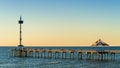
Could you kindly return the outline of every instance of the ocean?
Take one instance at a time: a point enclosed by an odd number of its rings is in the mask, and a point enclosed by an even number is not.
[[[78,60],[77,57],[77,56],[75,53],[74,58],[75,59],[69,59],[69,54],[67,54],[67,58],[66,59],[62,59],[60,58],[56,59],[52,58],[53,59],[48,58],[32,57],[12,57],[8,56],[8,48],[16,48],[14,47],[0,47],[0,68],[120,68],[120,54],[116,54],[115,56],[115,60],[101,60],[103,61],[97,60],[86,60],[85,57],[84,53],[83,56],[82,54],[83,58],[82,60]],[[28,48],[33,48],[37,49],[35,48],[40,49],[40,48],[47,49],[65,49],[80,50],[78,49],[85,50],[120,50],[120,47],[119,46],[111,47],[76,47],[78,46],[74,47],[43,47],[45,46],[41,47],[35,46],[37,47],[25,47]]]

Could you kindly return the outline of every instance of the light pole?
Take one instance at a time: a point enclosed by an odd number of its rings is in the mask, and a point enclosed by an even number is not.
[[[22,44],[22,27],[23,21],[21,16],[20,15],[20,20],[18,22],[20,25],[20,37],[19,41],[20,39],[18,47],[20,48],[20,49],[24,47]]]

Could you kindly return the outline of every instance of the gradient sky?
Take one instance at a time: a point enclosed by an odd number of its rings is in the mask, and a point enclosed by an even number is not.
[[[0,45],[18,45],[19,43],[19,23],[18,25],[19,16],[22,15],[24,21],[23,28],[23,44],[26,45],[90,45],[100,38],[107,43],[111,45],[120,45],[120,0],[0,0]]]

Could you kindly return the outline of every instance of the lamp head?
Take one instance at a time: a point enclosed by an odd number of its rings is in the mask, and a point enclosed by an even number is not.
[[[21,16],[20,15],[20,19],[18,23],[21,24],[23,24],[23,21]]]

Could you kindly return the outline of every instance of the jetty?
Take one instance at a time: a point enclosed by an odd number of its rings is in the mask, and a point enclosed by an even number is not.
[[[12,57],[12,56],[15,57],[35,57],[42,58],[46,58],[59,59],[57,58],[65,59],[69,58],[70,59],[75,59],[76,55],[78,60],[79,59],[85,58],[87,60],[115,60],[116,57],[115,56],[116,54],[120,54],[120,50],[105,50],[101,51],[93,50],[76,50],[66,49],[68,50],[60,49],[53,50],[51,49],[44,49],[40,48],[42,49],[38,49],[24,48],[22,49],[16,48],[12,49],[9,49],[9,56]],[[84,57],[82,56],[85,55]]]

